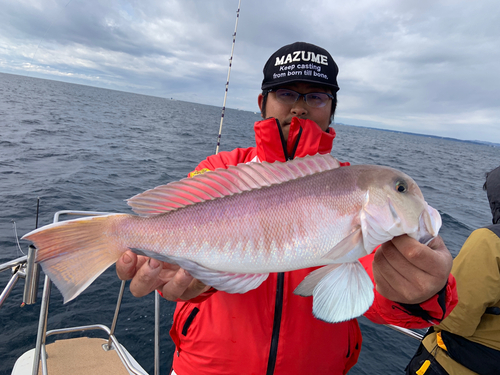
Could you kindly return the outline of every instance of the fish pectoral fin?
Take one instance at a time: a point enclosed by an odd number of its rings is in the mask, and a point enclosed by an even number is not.
[[[213,270],[205,267],[195,262],[182,258],[173,256],[169,256],[146,250],[138,249],[131,249],[134,253],[147,256],[156,259],[160,261],[178,265],[190,273],[195,278],[207,285],[209,285],[218,290],[233,294],[236,293],[245,293],[256,288],[266,280],[269,275],[268,273],[260,274],[249,274],[233,273],[222,271]]]
[[[354,262],[359,258],[363,256],[367,255],[364,245],[362,231],[359,225],[354,231],[342,240],[335,246],[326,254],[322,258],[333,260],[337,263],[341,263]]]
[[[313,313],[316,318],[331,323],[346,321],[361,315],[366,312],[373,302],[374,296],[373,289],[373,285],[370,278],[359,261],[341,264],[332,264],[321,268],[309,274],[293,293],[305,296],[313,294]]]

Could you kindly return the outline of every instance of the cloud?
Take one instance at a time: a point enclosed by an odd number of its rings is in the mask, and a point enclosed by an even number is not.
[[[262,77],[262,67],[269,56],[282,45],[297,41],[315,43],[329,50],[340,67],[339,82],[340,86],[338,116],[355,124],[370,122],[380,127],[426,132],[458,137],[500,141],[500,135],[496,129],[500,111],[496,102],[500,94],[500,38],[499,11],[494,0],[438,0],[430,1],[364,0],[349,2],[325,0],[305,3],[297,0],[278,2],[256,0],[242,2],[227,106],[257,111],[256,99]],[[85,1],[81,0],[43,1],[4,0],[0,17],[0,71],[21,74],[203,103],[220,106],[223,99],[238,1],[167,0],[159,2],[124,0]]]

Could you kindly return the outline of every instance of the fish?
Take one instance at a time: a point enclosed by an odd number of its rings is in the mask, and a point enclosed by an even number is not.
[[[309,274],[294,290],[295,294],[313,297],[313,313],[316,318],[332,323],[348,320],[363,314],[374,303],[373,283],[358,259],[370,253],[379,245],[403,233],[425,244],[437,235],[441,225],[441,218],[437,210],[428,205],[414,180],[402,172],[385,166],[367,165],[341,166],[333,156],[319,154],[284,162],[252,162],[208,172],[153,188],[127,200],[135,214],[120,213],[74,219],[50,224],[26,234],[22,239],[32,241],[37,249],[36,261],[61,292],[66,303],[75,298],[127,250],[182,267],[194,277],[220,291],[230,293],[243,293],[256,288],[272,273],[322,266]]]

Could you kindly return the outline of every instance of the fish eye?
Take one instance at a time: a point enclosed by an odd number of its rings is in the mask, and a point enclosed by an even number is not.
[[[407,183],[403,180],[398,180],[395,185],[396,190],[401,193],[405,193],[406,192],[408,188]]]

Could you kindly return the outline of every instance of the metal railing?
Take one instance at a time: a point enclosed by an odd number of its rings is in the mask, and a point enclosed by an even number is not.
[[[2,272],[11,269],[12,271],[12,275],[9,281],[4,289],[0,295],[0,308],[7,298],[19,279],[25,277],[25,271],[24,271],[27,259],[27,255],[13,260],[0,265],[0,272]]]
[[[423,339],[424,335],[421,334],[413,330],[388,324],[389,325],[384,325],[403,334],[413,338],[420,341]]]
[[[123,297],[126,282],[122,280],[111,328],[101,324],[55,329],[47,331],[48,312],[52,281],[45,275],[37,334],[36,345],[34,355],[32,374],[38,375],[41,362],[43,375],[48,375],[47,365],[46,338],[53,335],[93,330],[101,330],[107,333],[108,339],[107,343],[102,345],[104,350],[115,350],[123,364],[130,373],[138,375],[146,374],[142,369],[138,369],[130,360],[125,351],[118,341],[114,334]],[[12,269],[12,276],[0,296],[0,308],[19,279],[25,279],[25,284],[23,298],[23,303],[32,304],[36,302],[39,276],[39,265],[35,263],[36,251],[35,246],[30,246],[28,255],[13,260],[0,265],[0,272]],[[155,347],[154,374],[158,375],[160,367],[159,354],[159,341],[160,302],[158,292],[155,292]],[[86,216],[97,216],[111,214],[107,212],[79,211],[64,210],[55,213],[53,222],[57,223],[62,215]]]
[[[23,305],[26,304],[30,305],[35,303],[37,295],[39,275],[39,265],[35,263],[36,253],[36,249],[34,246],[30,245],[28,249],[28,255],[13,260],[0,265],[0,272],[11,269],[12,273],[11,279],[10,279],[0,296],[0,307],[1,307],[19,279],[25,279],[25,283],[23,297]]]

